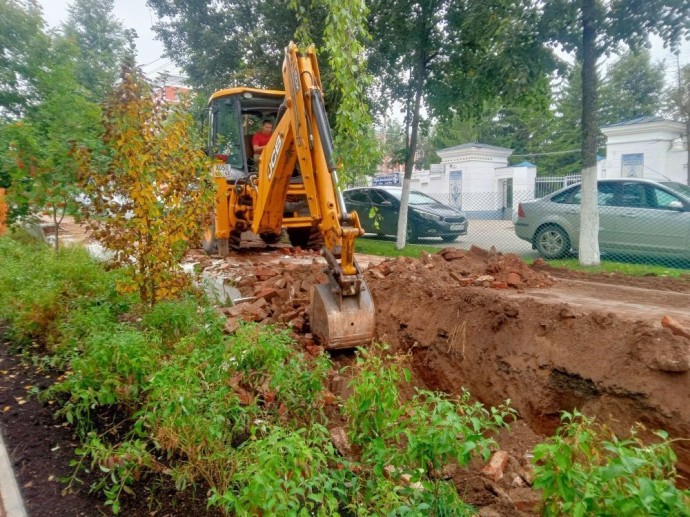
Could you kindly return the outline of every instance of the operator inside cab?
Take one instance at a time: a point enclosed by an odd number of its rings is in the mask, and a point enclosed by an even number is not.
[[[252,145],[254,153],[254,162],[257,169],[258,169],[260,157],[263,150],[270,140],[273,129],[273,122],[268,119],[264,119],[260,130],[252,136]]]

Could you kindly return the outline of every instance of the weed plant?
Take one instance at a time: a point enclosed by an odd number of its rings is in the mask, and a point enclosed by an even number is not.
[[[643,429],[639,424],[631,429],[629,438],[623,439],[618,437],[606,426],[576,411],[562,414],[562,424],[556,435],[534,448],[535,474],[534,487],[543,489],[544,514],[548,516],[564,515],[583,516],[587,515],[610,516],[690,516],[690,491],[678,489],[675,484],[676,476],[675,464],[676,457],[667,434],[661,431],[657,431],[658,442],[647,444],[638,435]]]

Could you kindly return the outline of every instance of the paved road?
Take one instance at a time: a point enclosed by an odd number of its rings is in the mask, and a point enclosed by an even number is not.
[[[467,235],[460,237],[452,243],[444,243],[438,239],[420,239],[419,244],[432,245],[441,247],[454,246],[463,249],[468,249],[473,245],[488,249],[495,245],[497,251],[505,253],[514,253],[526,257],[538,258],[538,253],[532,249],[531,244],[518,238],[515,234],[512,221],[506,220],[470,220]],[[386,237],[385,240],[394,241],[394,237]],[[379,238],[368,234],[366,238]]]

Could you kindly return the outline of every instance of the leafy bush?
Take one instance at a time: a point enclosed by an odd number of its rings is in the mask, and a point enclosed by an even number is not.
[[[172,470],[180,487],[201,477],[221,495],[229,489],[231,478],[238,473],[227,466],[233,462],[234,449],[250,437],[257,440],[264,432],[262,427],[282,421],[288,423],[292,416],[297,423],[310,414],[309,421],[316,421],[320,412],[317,404],[328,365],[325,358],[310,362],[297,353],[286,332],[278,332],[253,325],[245,325],[233,337],[224,337],[219,333],[213,338],[182,340],[168,360],[151,380],[147,403],[140,412],[160,447],[172,455],[183,454],[187,462]]]
[[[131,415],[141,403],[142,392],[148,388],[149,379],[159,367],[159,362],[162,355],[160,341],[156,335],[143,333],[126,325],[120,325],[115,332],[101,332],[91,335],[86,339],[83,353],[71,361],[71,371],[62,382],[55,385],[46,393],[49,397],[65,392],[69,397],[59,412],[71,423],[76,425],[83,435],[94,428],[95,422],[94,415],[109,406],[124,412],[125,417]]]
[[[119,271],[106,272],[82,248],[72,247],[64,248],[54,253],[45,245],[26,246],[4,236],[0,241],[0,262],[3,266],[0,270],[0,318],[9,324],[10,337],[21,345],[38,339],[48,346],[60,341],[60,332],[64,332],[65,328],[59,329],[65,322],[74,317],[74,311],[97,307],[104,304],[113,303],[117,295],[114,290],[115,279],[119,277]]]
[[[563,423],[556,435],[534,448],[535,474],[534,487],[543,489],[545,515],[571,515],[628,516],[665,515],[690,516],[690,491],[676,488],[675,454],[666,433],[660,430],[655,433],[661,441],[647,445],[638,435],[642,428],[639,424],[631,429],[630,438],[620,439],[606,426],[575,411],[571,413],[564,412],[561,418]]]
[[[315,425],[307,429],[293,430],[275,426],[266,429],[265,434],[257,439],[248,441],[237,451],[231,489],[221,492],[214,488],[208,504],[222,507],[226,513],[241,515],[335,515],[346,492],[343,474],[331,467],[335,452],[329,440],[328,431],[323,426]]]
[[[360,484],[363,493],[357,497],[366,505],[375,505],[376,513],[389,514],[409,514],[430,513],[436,515],[468,515],[470,508],[461,501],[452,483],[434,480],[435,473],[444,466],[451,464],[466,465],[475,454],[487,459],[496,443],[490,435],[508,424],[506,420],[514,415],[514,411],[504,406],[487,410],[479,402],[471,403],[469,393],[465,391],[455,400],[426,390],[418,390],[414,396],[406,401],[399,395],[398,384],[403,380],[409,382],[409,372],[402,368],[396,358],[383,356],[385,349],[360,350],[350,386],[353,392],[344,405],[349,424],[351,441],[362,448],[362,464],[374,474],[374,479]],[[380,482],[385,477],[390,487],[382,494]]]

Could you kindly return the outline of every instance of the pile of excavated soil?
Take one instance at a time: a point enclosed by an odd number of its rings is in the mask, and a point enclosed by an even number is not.
[[[387,260],[376,266],[369,268],[368,273],[369,278],[382,280],[388,277],[394,282],[414,282],[423,277],[427,289],[433,288],[440,289],[453,285],[468,286],[472,285],[500,289],[512,288],[519,289],[530,287],[547,287],[554,283],[548,274],[532,270],[517,255],[497,253],[494,249],[488,251],[473,245],[470,250],[466,251],[451,247],[443,249],[432,255],[423,252],[420,260],[404,257]]]
[[[326,282],[325,262],[317,252],[289,248],[255,253],[233,252],[224,261],[215,261],[193,253],[188,256],[188,260],[200,260],[196,267],[204,270],[205,275],[221,277],[242,295],[231,306],[219,309],[227,316],[226,331],[232,333],[239,327],[240,321],[248,321],[266,324],[282,324],[291,328],[297,337],[306,341],[310,340],[308,320],[308,312],[312,285]]]

